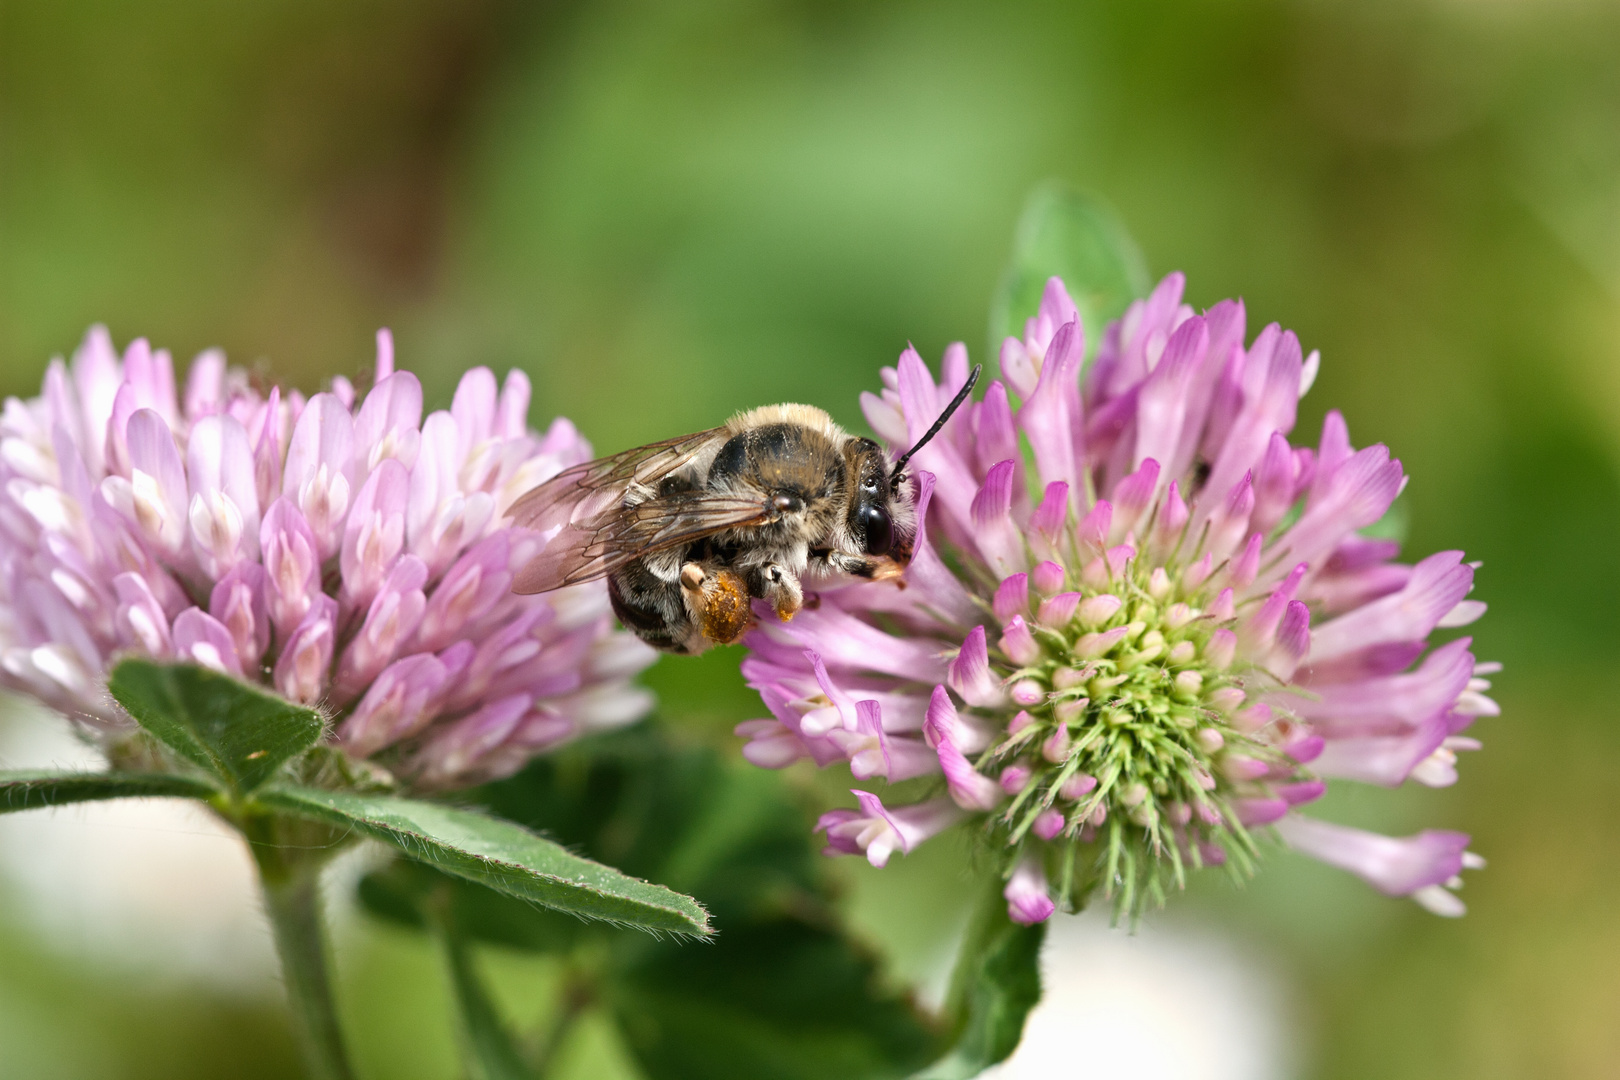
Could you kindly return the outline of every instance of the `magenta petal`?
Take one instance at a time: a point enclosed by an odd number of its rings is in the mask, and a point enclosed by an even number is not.
[[[1082,519],[1076,531],[1077,538],[1082,547],[1094,550],[1099,553],[1105,550],[1109,542],[1113,515],[1113,506],[1108,500],[1099,500]]]
[[[1446,716],[1438,714],[1403,734],[1327,740],[1321,753],[1312,764],[1313,771],[1322,775],[1391,787],[1404,783],[1418,765],[1440,747],[1450,732]]]
[[[1058,330],[1042,365],[1037,386],[1019,411],[1019,424],[1030,442],[1041,479],[1047,483],[1061,481],[1068,484],[1071,491],[1080,490],[1080,473],[1074,450],[1074,435],[1077,430],[1082,430],[1078,389],[1078,372],[1084,349],[1083,335],[1077,319]]]
[[[1051,544],[1055,543],[1065,524],[1067,515],[1069,486],[1066,482],[1056,481],[1047,485],[1043,499],[1032,515],[1031,526]]]
[[[135,519],[149,540],[161,551],[171,554],[180,551],[187,533],[188,483],[183,462],[169,427],[159,414],[150,409],[139,409],[130,418],[127,431],[128,447],[132,469],[150,478],[150,499],[144,499],[139,477],[134,478]]]
[[[462,774],[475,771],[481,759],[497,750],[517,728],[532,704],[531,695],[518,693],[490,702],[474,712],[438,730],[416,756],[424,763],[419,780],[429,786],[440,786]]]
[[[155,658],[166,658],[173,650],[169,620],[147,581],[139,573],[125,572],[115,576],[113,583],[118,603],[115,619],[121,645],[136,648]]]
[[[754,765],[769,769],[780,769],[810,755],[799,736],[775,719],[746,721],[734,727],[734,733],[749,740],[742,749],[743,757]],[[818,823],[818,830],[825,827]]]
[[[1152,504],[1157,491],[1160,474],[1160,466],[1158,461],[1150,457],[1143,461],[1138,469],[1115,485],[1112,495],[1112,501],[1115,512],[1109,539],[1115,541],[1122,540],[1138,526],[1146,512]]]
[[[1029,579],[1027,574],[1022,572],[1006,577],[998,587],[992,602],[992,609],[998,620],[1005,623],[1015,616],[1029,614]]]
[[[324,698],[335,645],[337,605],[329,596],[317,595],[299,625],[283,646],[273,674],[273,682],[279,693],[293,701],[305,704],[315,704]]]
[[[1049,808],[1041,813],[1037,818],[1031,830],[1041,839],[1049,841],[1062,832],[1066,824],[1065,814],[1054,808]]]
[[[360,703],[341,728],[342,741],[355,756],[367,756],[425,728],[433,717],[438,699],[451,673],[441,658],[428,654],[417,654],[394,662],[378,676]]]
[[[1317,800],[1325,794],[1326,784],[1320,780],[1309,780],[1275,786],[1276,794],[1292,808]]]
[[[466,372],[458,383],[450,412],[456,423],[460,439],[457,450],[460,459],[465,460],[474,447],[493,436],[498,404],[497,383],[493,372],[486,367],[476,367]]]
[[[1284,817],[1289,809],[1289,804],[1284,798],[1240,798],[1233,800],[1232,805],[1241,823],[1247,827],[1251,827],[1273,823]]]
[[[1240,477],[1258,468],[1273,432],[1291,432],[1295,420],[1303,356],[1297,338],[1291,331],[1283,331],[1279,337],[1258,339],[1246,358],[1240,377],[1243,404],[1214,459],[1205,490],[1224,492],[1233,486]],[[1270,346],[1269,350],[1261,346],[1264,339]]]
[[[1067,579],[1065,568],[1061,564],[1047,559],[1036,566],[1032,574],[1032,583],[1037,593],[1044,598],[1049,598],[1062,591]]]
[[[1136,424],[1137,432],[1134,459],[1138,465],[1151,458],[1157,463],[1171,461],[1180,442],[1189,404],[1188,395],[1194,379],[1203,366],[1209,343],[1209,334],[1204,318],[1193,317],[1186,320],[1171,334],[1158,363],[1147,377],[1138,396]]]
[[[1034,925],[1045,921],[1055,912],[1055,904],[1049,896],[1047,879],[1038,857],[1032,853],[1025,856],[1018,865],[1004,890],[1004,896],[1008,903],[1008,915],[1011,920],[1022,925]]]
[[[175,652],[181,658],[222,673],[242,677],[243,671],[231,633],[220,621],[195,607],[180,613],[174,621],[172,630]]]
[[[969,704],[979,707],[994,707],[1004,703],[1005,697],[996,678],[990,669],[985,628],[981,625],[973,628],[966,637],[957,656],[949,665],[947,683]]]
[[[192,543],[198,557],[211,576],[221,577],[240,561],[258,559],[259,505],[253,457],[245,429],[230,416],[211,416],[197,423],[190,433],[187,452],[190,487],[188,518]]]
[[[1296,461],[1293,449],[1282,432],[1273,432],[1265,453],[1260,463],[1256,479],[1256,504],[1252,520],[1256,531],[1268,532],[1285,514],[1293,502],[1296,491]]]
[[[356,451],[357,476],[367,473],[385,458],[394,458],[408,470],[414,465],[419,450],[423,395],[419,380],[411,372],[399,372],[379,379],[364,401],[355,419],[353,432]]]
[[[1291,846],[1319,860],[1358,875],[1379,890],[1393,896],[1406,896],[1425,886],[1443,883],[1460,873],[1469,839],[1467,834],[1429,829],[1411,837],[1398,839],[1291,814],[1277,823],[1277,830]]]
[[[1389,458],[1387,449],[1380,445],[1358,452],[1340,466],[1319,490],[1320,496],[1277,543],[1278,553],[1286,552],[1290,561],[1319,562],[1355,530],[1376,522],[1388,509],[1403,486],[1403,474],[1400,462]]]
[[[996,463],[1005,460],[1021,461],[1018,433],[1005,388],[1001,382],[995,381],[987,387],[984,398],[977,406],[977,426],[975,442],[975,455],[980,471],[987,472]]]
[[[853,826],[859,827],[853,837],[857,850],[863,850],[872,865],[882,867],[896,848],[906,853],[961,818],[961,812],[943,797],[920,804],[887,809],[877,796],[864,791],[853,790],[861,809],[859,816],[844,819],[832,825],[848,830]]]
[[[279,636],[285,640],[302,620],[319,589],[320,558],[316,540],[302,514],[285,496],[272,504],[262,523],[260,540],[266,574],[265,592],[269,616]]]
[[[350,412],[333,394],[323,393],[310,398],[299,417],[289,443],[281,488],[302,514],[315,537],[322,562],[337,552],[342,539],[344,520],[354,495],[354,445],[353,422]]]
[[[1006,459],[992,467],[971,503],[974,542],[984,560],[998,578],[1022,570],[1027,564],[1024,538],[1010,516],[1016,461]]]
[[[348,700],[359,694],[395,656],[400,646],[415,632],[427,604],[423,589],[428,576],[426,565],[415,556],[405,555],[398,560],[381,589],[370,605],[363,624],[345,649],[338,668],[337,697]]]
[[[1472,587],[1473,568],[1462,563],[1462,552],[1449,551],[1430,556],[1418,564],[1407,584],[1400,592],[1378,599],[1329,621],[1315,630],[1310,657],[1313,663],[1337,657],[1375,645],[1418,640],[1427,636]]]
[[[399,461],[391,458],[380,461],[361,488],[344,530],[340,562],[345,600],[354,607],[369,604],[404,548],[405,538],[405,519],[410,483],[408,471]]]
[[[216,585],[211,593],[209,609],[212,616],[228,629],[239,657],[245,665],[256,666],[270,643],[271,627],[265,597],[265,570],[257,563],[242,563]]]
[[[1025,667],[1035,663],[1042,656],[1042,651],[1022,616],[1014,616],[1006,625],[999,643],[1002,653],[1015,664],[1021,667]]]

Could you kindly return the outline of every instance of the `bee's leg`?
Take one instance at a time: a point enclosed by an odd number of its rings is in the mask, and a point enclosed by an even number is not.
[[[713,563],[706,564],[693,561],[683,564],[680,574],[680,586],[686,608],[703,636],[714,643],[727,644],[735,642],[745,633],[752,621],[749,592],[743,579],[734,571]]]
[[[700,654],[709,644],[690,615],[679,584],[656,575],[639,559],[608,577],[608,588],[611,605],[620,622],[644,641],[658,649],[679,654]]]
[[[850,576],[877,581],[894,580],[903,585],[900,581],[906,565],[888,556],[874,556],[854,555],[833,551],[828,554],[827,561],[835,569]]]
[[[748,588],[751,595],[767,601],[771,604],[778,619],[784,622],[789,621],[804,605],[804,592],[799,576],[786,567],[776,563],[750,568],[746,571]]]

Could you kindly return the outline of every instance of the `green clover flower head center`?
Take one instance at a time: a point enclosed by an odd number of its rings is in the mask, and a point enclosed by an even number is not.
[[[1188,865],[1224,864],[1246,874],[1257,851],[1243,821],[1284,809],[1289,786],[1312,781],[1284,751],[1291,724],[1253,697],[1278,681],[1258,663],[1238,658],[1239,629],[1229,592],[1217,593],[1131,559],[1115,573],[1089,566],[1076,592],[1046,593],[1033,620],[1011,624],[992,660],[1018,711],[978,763],[1014,796],[992,817],[991,832],[1015,860],[1033,845],[1045,845],[1049,872],[1076,908],[1099,885],[1120,910],[1136,912],[1150,899],[1162,903],[1168,885],[1183,886]],[[1061,581],[1061,569],[1046,563],[1048,582]]]

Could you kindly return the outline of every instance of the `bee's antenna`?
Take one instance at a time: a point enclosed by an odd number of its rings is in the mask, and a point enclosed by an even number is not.
[[[889,481],[892,486],[898,483],[903,477],[902,471],[907,462],[938,433],[954,413],[966,400],[976,384],[982,370],[982,363],[973,368],[962,387],[927,432],[898,459],[891,470]]]

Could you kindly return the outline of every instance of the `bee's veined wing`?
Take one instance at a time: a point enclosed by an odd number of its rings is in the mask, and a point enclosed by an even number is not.
[[[628,450],[564,470],[519,498],[508,512],[516,526],[549,535],[546,547],[517,574],[515,592],[539,593],[604,576],[636,557],[693,540],[726,528],[764,521],[770,514],[759,502],[695,491],[650,497],[629,508],[623,502],[633,485],[655,490],[660,481],[696,459],[725,429],[717,428]]]
[[[729,528],[762,524],[772,519],[777,511],[759,500],[702,491],[687,491],[656,497],[628,508],[611,507],[593,519],[564,526],[516,576],[513,591],[522,594],[539,593],[603,577],[636,558],[690,542]]]
[[[582,524],[622,505],[625,494],[633,484],[653,486],[669,474],[692,462],[723,429],[718,428],[638,447],[565,469],[518,498],[507,511],[515,526],[543,533],[562,527]]]

